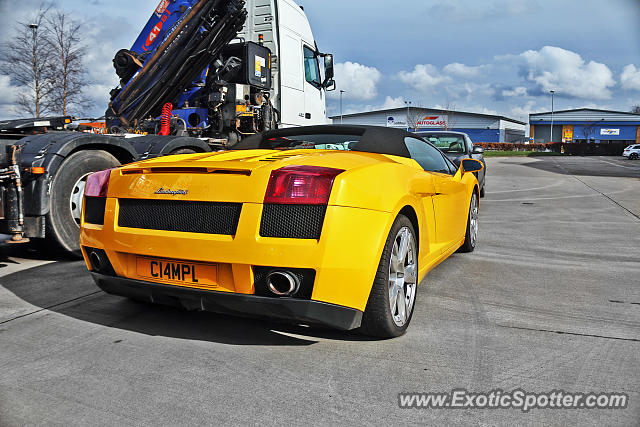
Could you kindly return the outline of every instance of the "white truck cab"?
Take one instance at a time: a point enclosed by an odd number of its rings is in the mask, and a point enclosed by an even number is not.
[[[260,42],[260,35],[264,36],[264,45],[272,51],[273,99],[274,106],[280,111],[280,126],[285,127],[316,125],[329,123],[326,112],[326,91],[335,89],[333,78],[333,55],[321,53],[318,49],[307,17],[302,8],[292,0],[247,0],[245,6],[249,14],[243,29],[238,36],[246,41]]]

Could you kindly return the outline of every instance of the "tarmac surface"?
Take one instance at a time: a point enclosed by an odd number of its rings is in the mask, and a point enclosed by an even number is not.
[[[58,425],[308,425],[376,424],[566,425],[640,425],[640,162],[608,157],[488,158],[487,195],[481,202],[479,247],[473,254],[455,254],[430,273],[420,286],[414,318],[406,336],[391,340],[375,340],[353,334],[158,307],[104,294],[92,283],[82,262],[46,259],[24,247],[0,247],[0,426],[43,424]],[[528,392],[613,392],[629,394],[628,408],[617,410],[581,409],[535,409],[525,413],[516,409],[399,409],[399,392],[445,392],[463,388],[475,392],[522,389]]]

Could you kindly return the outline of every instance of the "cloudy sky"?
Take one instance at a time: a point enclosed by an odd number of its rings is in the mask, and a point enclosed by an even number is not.
[[[497,113],[526,121],[529,113],[550,110],[550,90],[556,90],[556,109],[578,108],[586,106],[627,111],[634,105],[640,105],[640,0],[409,0],[392,2],[377,0],[296,0],[304,6],[310,20],[320,49],[336,54],[338,89],[345,89],[344,113],[405,105],[404,101],[427,107],[446,107],[466,111]],[[131,45],[157,5],[158,0],[58,0],[55,5],[86,21],[88,56],[88,79],[92,82],[88,92],[96,106],[90,114],[101,115],[106,107],[109,90],[118,83],[110,61],[117,50]],[[0,0],[0,42],[8,39],[12,22],[23,18],[24,12],[39,5],[37,0]],[[12,87],[7,77],[0,75],[0,117],[16,115],[11,110],[18,88]],[[337,90],[329,96],[329,114],[336,115],[340,112]]]

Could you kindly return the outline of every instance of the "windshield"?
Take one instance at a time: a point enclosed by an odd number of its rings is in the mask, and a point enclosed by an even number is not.
[[[321,80],[319,64],[318,59],[315,52],[309,48],[305,46],[304,49],[304,57],[305,77],[306,81],[318,88],[321,86]]]
[[[456,135],[440,135],[435,134],[431,135],[422,135],[426,140],[430,142],[438,148],[445,153],[452,154],[466,154],[466,151],[464,137]]]
[[[360,140],[360,136],[354,135],[326,134],[319,134],[315,135],[297,135],[264,139],[260,145],[260,149],[272,149],[281,150],[302,149],[335,150],[346,151],[351,150],[354,144]]]

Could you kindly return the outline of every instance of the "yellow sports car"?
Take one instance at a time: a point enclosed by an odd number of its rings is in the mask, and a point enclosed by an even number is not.
[[[459,169],[435,147],[410,133],[395,129],[360,126],[317,126],[277,130],[245,139],[231,151],[170,156],[148,160],[91,175],[86,185],[80,241],[86,264],[99,287],[109,293],[160,304],[177,305],[187,309],[278,318],[311,325],[322,325],[344,330],[359,328],[366,334],[382,337],[403,335],[412,318],[418,285],[429,271],[457,250],[469,252],[475,248],[478,226],[479,188],[474,173],[482,169],[482,163],[472,159],[463,160]]]

